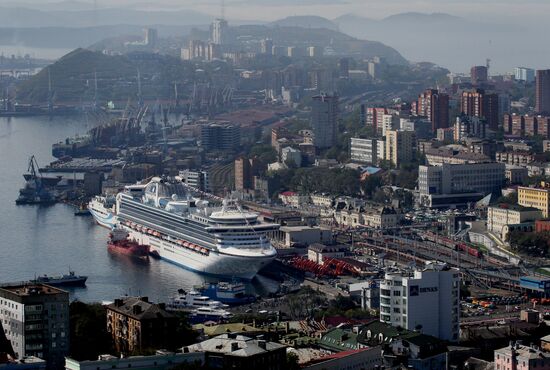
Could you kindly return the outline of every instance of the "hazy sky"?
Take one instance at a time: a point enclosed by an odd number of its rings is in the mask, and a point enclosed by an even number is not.
[[[421,12],[443,12],[463,16],[471,16],[481,20],[485,19],[514,18],[519,22],[518,17],[546,17],[550,12],[550,1],[546,0],[225,0],[227,18],[232,19],[243,19],[272,20],[290,15],[302,15],[307,14],[324,16],[330,18],[334,18],[342,14],[351,13],[374,18],[379,18],[398,13],[414,11]],[[152,1],[136,0],[96,0],[99,7],[128,6],[142,8],[190,8],[214,15],[219,15],[221,0],[156,0]],[[25,4],[36,4],[42,8],[49,2],[58,2],[62,0],[0,0],[0,4],[5,3],[17,4],[21,6]],[[79,2],[93,4],[94,0],[75,0]]]

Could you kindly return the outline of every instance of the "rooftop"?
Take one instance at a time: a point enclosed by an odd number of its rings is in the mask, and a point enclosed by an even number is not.
[[[6,291],[15,294],[20,297],[25,297],[41,295],[46,295],[67,294],[67,292],[63,290],[48,285],[42,284],[33,284],[29,283],[29,284],[5,285],[0,287],[0,291]]]
[[[246,357],[280,349],[285,347],[284,345],[259,339],[255,339],[242,335],[227,333],[187,347],[190,352],[211,352],[220,353],[233,356]]]
[[[459,151],[448,148],[434,148],[430,149],[427,149],[425,154],[428,156],[438,156],[457,159],[466,161],[487,162],[491,162],[491,159],[487,156],[479,153],[475,153],[463,151]]]
[[[108,309],[133,318],[138,320],[164,318],[175,318],[174,315],[166,311],[162,305],[153,304],[149,302],[147,297],[129,297],[122,299],[116,299],[115,302],[107,306]]]
[[[539,210],[533,207],[527,207],[516,204],[501,203],[501,204],[490,206],[490,208],[495,208],[506,209],[514,211],[521,211],[525,212],[532,211],[539,211]]]
[[[495,350],[495,353],[503,353],[507,354],[513,351],[517,352],[516,353],[518,358],[525,359],[550,359],[550,354],[542,351],[540,349],[515,343],[510,346]]]

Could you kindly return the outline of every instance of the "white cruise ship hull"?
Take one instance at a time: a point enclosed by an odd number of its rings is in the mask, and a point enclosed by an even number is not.
[[[210,250],[208,256],[183,247],[172,242],[137,231],[130,228],[126,228],[132,239],[135,239],[138,243],[150,246],[150,252],[158,255],[160,258],[192,271],[219,277],[236,278],[250,280],[264,267],[275,259],[275,255],[255,256],[240,256],[225,254],[222,252]]]
[[[115,226],[116,222],[116,217],[113,213],[109,213],[105,215],[98,212],[92,209],[89,209],[90,213],[94,219],[97,224],[101,226],[106,228],[111,229]]]

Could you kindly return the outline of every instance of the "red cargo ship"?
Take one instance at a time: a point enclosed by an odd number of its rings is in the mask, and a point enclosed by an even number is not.
[[[126,231],[119,229],[114,229],[110,234],[110,239],[108,243],[108,250],[113,252],[136,257],[141,258],[148,258],[149,252],[149,246],[145,245],[141,245],[134,241],[129,239],[129,235]]]

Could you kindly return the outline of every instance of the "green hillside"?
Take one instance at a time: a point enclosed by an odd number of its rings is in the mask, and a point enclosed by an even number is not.
[[[173,91],[173,82],[193,78],[194,69],[191,65],[171,56],[151,54],[131,54],[119,56],[111,56],[85,49],[76,49],[25,82],[18,88],[17,97],[18,102],[43,103],[48,101],[49,81],[50,79],[55,104],[68,103],[93,102],[95,94],[95,76],[97,76],[97,85],[98,101],[102,103],[112,100],[123,101],[129,99],[137,99],[138,92],[137,71],[140,70],[143,96],[146,100],[170,97]]]

